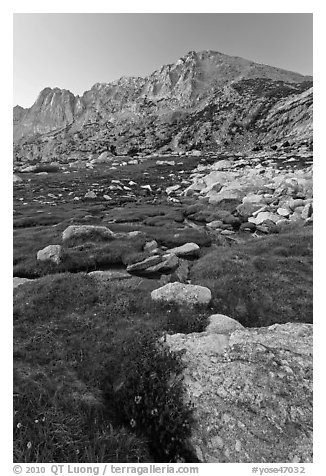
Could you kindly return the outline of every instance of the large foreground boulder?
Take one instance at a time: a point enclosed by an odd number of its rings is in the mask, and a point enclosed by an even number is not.
[[[201,462],[234,463],[303,463],[312,462],[312,325],[300,323],[277,324],[264,328],[243,328],[233,320],[224,316],[212,316],[210,324],[203,333],[177,334],[166,337],[166,342],[173,351],[183,351],[182,358],[185,364],[184,379],[187,400],[191,400],[195,406],[195,424],[192,431],[191,444]]]
[[[152,299],[157,302],[173,303],[179,305],[185,305],[189,306],[200,305],[207,305],[211,300],[211,292],[208,288],[201,286],[197,285],[185,284],[177,282],[169,283],[164,286],[152,291],[151,296]]]

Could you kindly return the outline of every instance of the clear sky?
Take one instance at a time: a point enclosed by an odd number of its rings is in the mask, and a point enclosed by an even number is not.
[[[128,14],[100,13],[61,13],[20,13],[14,15],[14,105],[18,104],[24,107],[30,107],[43,87],[56,87],[68,89],[79,96],[97,82],[110,82],[122,76],[146,76],[164,64],[172,63],[191,50],[199,51],[208,49],[305,74],[312,74],[313,15],[306,13],[222,13],[133,13]]]

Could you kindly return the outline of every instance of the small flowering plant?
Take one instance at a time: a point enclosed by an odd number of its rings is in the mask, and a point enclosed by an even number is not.
[[[180,357],[175,353],[171,352],[163,343],[158,343],[159,339],[157,335],[143,333],[136,341],[126,343],[126,356],[121,357],[121,366],[120,373],[123,377],[124,385],[120,386],[116,392],[114,403],[116,414],[120,415],[123,423],[140,435],[146,437],[150,443],[150,449],[159,462],[173,462],[180,461],[180,455],[184,454],[191,429],[193,409],[191,405],[184,402],[183,394],[182,378],[171,378],[171,376],[180,375],[183,368]]]

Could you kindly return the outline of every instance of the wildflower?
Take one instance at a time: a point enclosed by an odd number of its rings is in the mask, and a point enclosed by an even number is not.
[[[19,422],[18,424],[17,422],[17,428],[20,429],[22,425],[23,424]]]
[[[157,408],[153,408],[155,409],[151,410],[151,414],[152,416],[156,416],[158,413],[158,412]]]
[[[43,417],[42,420],[42,422],[45,422],[45,417]]]
[[[36,424],[40,422],[39,421],[37,418],[35,421]]]
[[[30,449],[31,449],[32,445],[33,444],[29,441],[27,444],[27,448]]]
[[[130,425],[133,429],[136,425],[136,421],[133,419],[131,419],[130,421]]]
[[[135,400],[134,398],[136,404],[139,404],[141,402],[142,398],[141,396],[135,396]]]

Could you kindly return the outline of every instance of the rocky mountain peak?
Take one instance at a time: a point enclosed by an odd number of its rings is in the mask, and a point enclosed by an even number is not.
[[[264,122],[272,111],[279,137],[297,131],[296,140],[303,130],[306,137],[312,131],[308,123],[311,122],[312,92],[304,98],[300,94],[312,87],[311,77],[227,55],[217,51],[205,50],[198,52],[190,51],[174,63],[165,65],[145,77],[122,77],[109,83],[97,83],[80,97],[65,89],[47,87],[42,90],[31,109],[14,108],[14,141],[23,143],[38,134],[48,134],[72,126],[70,134],[79,132],[83,135],[84,126],[97,124],[96,137],[102,136],[105,141],[111,140],[134,148],[133,141],[139,146],[140,141],[145,149],[153,150],[171,144],[172,149],[180,146],[189,148],[194,144],[204,143],[229,145],[239,141],[239,134],[247,144],[257,141],[263,131],[269,141],[275,135],[270,126]],[[277,114],[285,114],[287,127],[282,127]],[[135,140],[128,136],[135,130]],[[296,127],[291,121],[295,116]],[[93,130],[88,128],[87,137]],[[106,124],[110,124],[110,133]],[[145,138],[139,141],[143,133]]]

